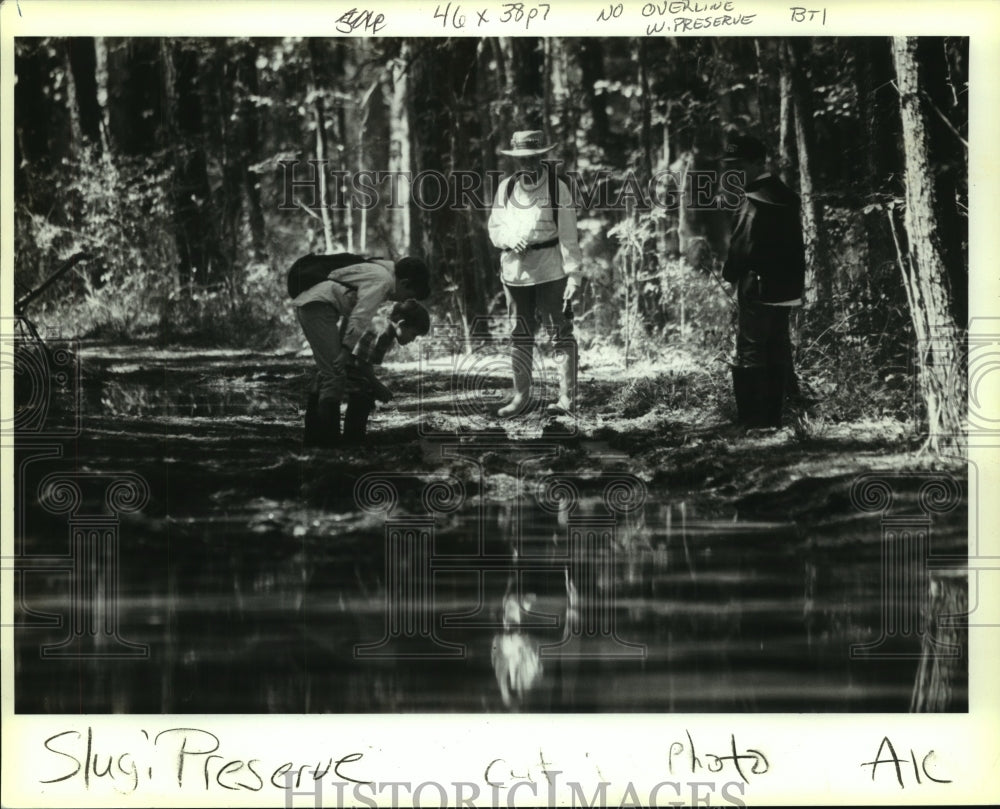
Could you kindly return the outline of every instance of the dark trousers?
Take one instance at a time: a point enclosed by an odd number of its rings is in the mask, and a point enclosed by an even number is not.
[[[760,302],[753,293],[752,285],[741,282],[738,293],[738,328],[736,344],[736,367],[759,368],[770,366],[792,366],[792,356],[789,319],[792,307],[771,305]]]
[[[745,279],[738,291],[738,328],[733,379],[738,421],[752,427],[781,427],[784,398],[787,392],[793,394],[797,385],[794,375],[790,334],[790,307],[764,304],[754,294],[754,285]]]

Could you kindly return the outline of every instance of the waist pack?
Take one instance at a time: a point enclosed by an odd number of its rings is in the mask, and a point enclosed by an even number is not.
[[[287,279],[287,290],[290,298],[294,298],[306,290],[329,278],[330,274],[336,270],[345,267],[372,260],[376,257],[366,257],[351,253],[343,253],[320,255],[310,253],[300,258],[294,262],[288,272]],[[356,291],[356,287],[347,283],[336,281],[350,291]]]

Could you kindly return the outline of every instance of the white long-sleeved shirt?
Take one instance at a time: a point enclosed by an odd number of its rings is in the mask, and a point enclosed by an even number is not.
[[[393,261],[386,259],[377,259],[340,268],[331,272],[329,278],[304,291],[291,301],[296,308],[317,301],[333,304],[342,315],[347,318],[346,326],[342,332],[342,344],[348,349],[353,351],[370,325],[377,310],[395,290],[396,283]],[[345,282],[356,288],[356,292],[349,290],[337,281]]]
[[[576,213],[571,191],[563,181],[558,180],[559,204],[557,211],[557,224],[553,222],[547,176],[542,172],[535,184],[526,186],[523,176],[519,178],[509,200],[506,188],[513,178],[509,177],[502,180],[497,191],[489,221],[489,235],[494,245],[504,250],[501,256],[501,276],[503,283],[512,286],[525,286],[543,283],[580,273],[582,256],[578,241]],[[549,241],[557,237],[560,243],[556,246],[526,251],[521,255],[509,249],[523,237],[529,245]]]

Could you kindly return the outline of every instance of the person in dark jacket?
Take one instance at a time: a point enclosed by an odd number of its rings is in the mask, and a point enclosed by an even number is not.
[[[787,382],[793,377],[789,317],[792,308],[802,304],[805,273],[804,245],[800,219],[799,197],[778,178],[767,171],[765,148],[759,140],[749,136],[736,136],[729,140],[723,160],[724,169],[737,172],[737,185],[742,188],[744,195],[734,221],[728,254],[723,270],[724,279],[737,287],[738,325],[735,362],[732,370],[738,422],[748,427],[780,427]]]

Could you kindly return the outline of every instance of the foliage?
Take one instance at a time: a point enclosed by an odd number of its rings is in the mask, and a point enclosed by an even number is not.
[[[577,212],[586,284],[574,315],[582,348],[616,355],[628,366],[655,358],[666,348],[687,347],[724,364],[732,349],[734,301],[719,275],[729,224],[723,212],[685,202],[659,207],[647,199],[616,200],[630,181],[645,189],[657,173],[715,170],[726,133],[744,128],[764,139],[794,189],[803,170],[787,112],[802,100],[787,97],[792,49],[810,123],[810,173],[820,213],[829,296],[809,299],[799,323],[799,368],[822,395],[830,419],[851,418],[863,409],[912,418],[905,390],[911,375],[912,330],[884,211],[900,190],[899,100],[893,89],[888,39],[824,38],[791,41],[765,38],[572,38],[330,39],[289,37],[216,39],[41,39],[16,42],[15,165],[16,292],[23,294],[69,253],[84,249],[99,256],[31,310],[39,322],[62,333],[253,347],[302,342],[281,286],[281,269],[304,252],[343,248],[377,255],[419,253],[432,265],[438,280],[430,302],[436,322],[454,324],[447,351],[466,350],[483,336],[472,333],[476,316],[503,312],[495,256],[486,231],[487,211],[471,206],[427,211],[404,199],[402,214],[381,203],[367,211],[344,203],[323,212],[287,202],[284,163],[298,160],[297,177],[322,149],[331,171],[388,170],[406,155],[410,172],[506,171],[498,153],[515,129],[540,126],[560,145],[559,156],[589,189],[602,184],[610,201]],[[925,38],[924,53],[932,144],[950,282],[960,291],[967,278],[966,164],[968,41],[961,38]],[[88,74],[69,52],[89,48],[98,55]],[[628,392],[637,402],[662,391],[663,380]],[[954,314],[962,320],[961,293]]]
[[[90,148],[82,150],[79,162],[64,161],[64,172],[73,178],[71,186],[65,187],[61,175],[45,179],[60,187],[66,208],[50,217],[21,210],[18,258],[24,275],[29,275],[28,261],[37,262],[39,267],[55,264],[58,257],[86,250],[96,258],[76,272],[73,282],[63,282],[32,314],[41,325],[63,334],[70,325],[78,336],[128,341],[149,338],[213,345],[258,347],[273,346],[286,337],[289,330],[283,323],[285,292],[267,265],[255,265],[212,288],[181,284],[177,271],[178,260],[170,220],[169,190],[173,171],[162,168],[162,157],[112,160],[109,155]],[[58,223],[70,217],[72,226]],[[46,273],[38,272],[35,283]]]

